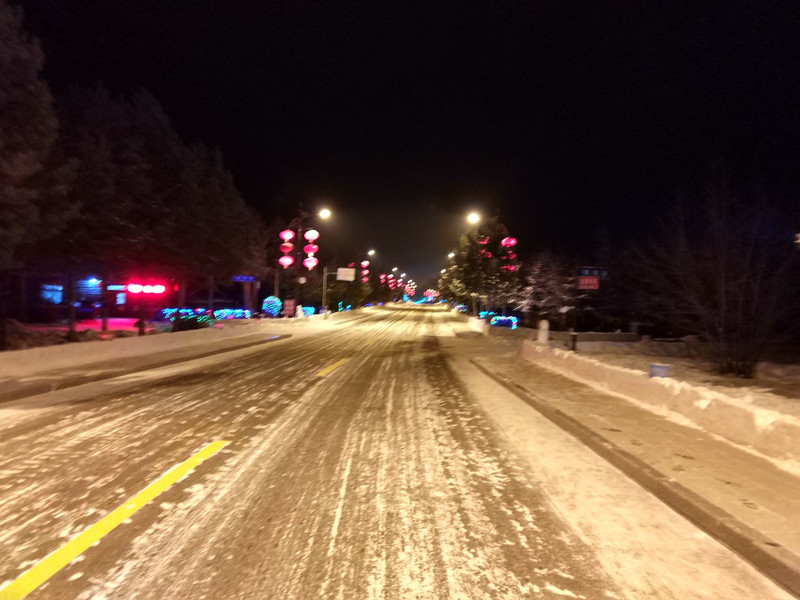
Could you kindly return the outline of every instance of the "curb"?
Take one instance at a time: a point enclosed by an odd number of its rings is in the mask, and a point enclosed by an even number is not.
[[[470,363],[531,406],[553,423],[579,440],[600,456],[664,502],[673,509],[729,548],[789,593],[800,599],[800,556],[765,537],[762,533],[739,521],[731,515],[695,492],[672,479],[559,409],[526,388],[470,359]]]
[[[227,347],[223,349],[201,351],[195,354],[145,364],[134,367],[123,368],[93,375],[77,376],[52,382],[45,382],[29,384],[7,393],[0,393],[0,404],[43,394],[71,388],[86,384],[93,383],[154,368],[171,365],[243,349],[292,337],[291,334],[282,334],[274,337]],[[104,363],[92,363],[84,366],[88,368]]]

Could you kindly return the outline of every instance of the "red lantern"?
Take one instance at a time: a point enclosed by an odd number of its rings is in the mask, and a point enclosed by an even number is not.
[[[511,237],[506,237],[501,240],[501,245],[504,247],[511,247],[517,244],[517,240],[515,238]]]
[[[362,277],[362,280],[361,278],[362,283],[366,283],[370,280],[369,279],[368,277]]]
[[[369,261],[364,260],[366,261],[362,261],[360,264],[361,267],[364,268],[368,267],[370,263],[369,262]]]
[[[294,263],[294,258],[290,256],[286,255],[284,255],[278,259],[279,264],[283,266],[284,270],[285,269],[287,268]]]
[[[304,235],[305,239],[312,243],[319,238],[319,234],[320,235],[318,231],[313,229],[309,229],[311,230],[306,231]]]
[[[279,246],[279,249],[284,253],[288,253],[292,251],[294,247],[295,246],[291,243],[289,242],[285,242]]]
[[[311,256],[303,260],[303,265],[307,267],[308,270],[312,270],[318,263],[320,261],[314,257],[311,257]]]
[[[287,242],[295,237],[295,233],[291,230],[287,229],[280,232],[279,235],[280,239],[285,240],[283,241]]]
[[[487,237],[482,237],[477,239],[478,244],[483,245],[484,245],[488,244],[489,240],[489,238]]]
[[[304,246],[304,252],[310,255],[312,255],[319,251],[319,247],[315,244],[308,244]]]

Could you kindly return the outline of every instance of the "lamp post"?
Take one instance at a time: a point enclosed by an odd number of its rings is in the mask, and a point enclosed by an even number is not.
[[[313,215],[301,209],[299,215],[290,221],[286,229],[280,232],[279,236],[282,241],[280,248],[283,255],[277,260],[281,267],[286,269],[298,261],[302,255],[299,250],[304,239],[306,243],[301,249],[307,256],[302,261],[302,265],[306,267],[309,271],[318,265],[319,261],[314,255],[320,250],[316,243],[320,233],[314,228],[306,229],[305,222]],[[274,280],[274,293],[275,297],[280,297],[279,270],[276,268]],[[332,210],[323,207],[316,215],[321,219],[326,220],[332,216]],[[293,255],[295,251],[295,246],[292,242],[296,237],[298,260]]]

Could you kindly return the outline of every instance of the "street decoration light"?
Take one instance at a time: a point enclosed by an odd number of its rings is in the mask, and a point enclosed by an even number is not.
[[[319,217],[326,220],[327,219],[331,217],[332,213],[330,209],[326,208],[322,208],[318,213]]]
[[[274,296],[267,296],[262,303],[262,311],[272,316],[272,317],[276,317],[280,312],[282,308],[282,301],[278,298]]]
[[[367,283],[369,280],[369,272],[368,268],[371,262],[365,260],[360,263],[361,271],[361,279],[362,283]]]
[[[480,222],[481,218],[480,214],[476,212],[471,212],[467,215],[467,219],[468,223],[472,224],[476,224]]]
[[[294,239],[295,233],[290,229],[285,229],[279,233],[279,238],[284,241],[279,247],[279,248],[283,254],[278,260],[279,264],[285,269],[294,263],[294,258],[289,254],[293,251],[294,247],[290,240]]]
[[[317,258],[314,257],[314,254],[319,251],[319,247],[314,243],[319,237],[319,232],[314,229],[309,229],[304,233],[304,237],[309,243],[305,245],[304,250],[308,255],[306,259],[304,259],[303,264],[308,270],[312,270],[319,262]]]
[[[166,292],[166,286],[159,284],[152,285],[150,284],[131,283],[126,286],[126,292],[133,294],[154,294],[158,295]]]

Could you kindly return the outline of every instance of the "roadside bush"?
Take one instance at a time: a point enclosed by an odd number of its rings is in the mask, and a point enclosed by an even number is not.
[[[197,330],[212,327],[214,323],[213,319],[207,316],[197,315],[192,316],[182,316],[176,319],[173,316],[173,331],[180,331]]]

